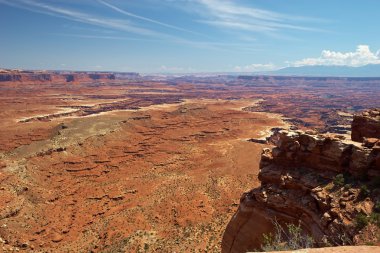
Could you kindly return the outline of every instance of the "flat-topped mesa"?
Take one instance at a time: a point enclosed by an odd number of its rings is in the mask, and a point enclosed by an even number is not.
[[[374,109],[366,111],[360,114],[354,115],[353,121],[352,124],[352,132],[351,137],[353,141],[356,141],[361,142],[366,138],[375,138],[380,139],[380,108],[378,109]]]
[[[263,234],[274,233],[274,220],[283,225],[289,223],[300,224],[306,234],[311,235],[317,245],[338,245],[360,242],[359,229],[357,219],[361,216],[367,217],[373,212],[375,204],[380,202],[380,140],[375,140],[369,145],[346,140],[343,136],[335,135],[322,135],[299,131],[287,131],[281,130],[272,139],[276,141],[276,146],[272,149],[264,149],[261,157],[259,177],[261,186],[243,194],[240,201],[239,209],[228,225],[223,238],[222,247],[222,252],[245,252],[260,248],[263,243]]]
[[[82,72],[60,71],[32,71],[10,70],[0,70],[0,83],[8,82],[17,84],[18,83],[90,83],[96,81],[106,82],[109,81],[111,82],[115,80],[137,79],[141,76],[137,73],[129,72],[124,73],[102,72]]]

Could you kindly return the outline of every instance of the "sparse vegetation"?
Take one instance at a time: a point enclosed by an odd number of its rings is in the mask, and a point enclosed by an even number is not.
[[[262,250],[266,252],[267,251],[295,250],[297,249],[308,248],[313,247],[314,241],[310,236],[303,234],[303,232],[300,224],[297,225],[293,224],[286,224],[286,230],[279,224],[276,219],[273,223],[275,227],[275,233],[274,235],[271,233],[263,235],[263,241]]]
[[[369,196],[370,195],[370,191],[366,185],[362,185],[360,188],[360,196],[358,196],[362,199],[363,199]]]
[[[345,185],[345,180],[343,174],[340,174],[336,175],[333,181],[334,185],[338,187],[343,187],[341,186]]]
[[[353,243],[353,242],[349,235],[347,235],[344,231],[342,234],[338,235],[339,242],[337,243],[342,246],[348,245],[352,245]]]
[[[374,224],[379,227],[380,227],[380,213],[374,212],[373,212],[370,217],[370,223]]]
[[[352,188],[352,184],[345,184],[344,187],[345,190],[350,190],[348,189]]]
[[[355,221],[355,225],[358,230],[360,230],[367,226],[369,222],[369,217],[366,215],[362,213],[361,213],[357,215]]]
[[[357,229],[360,230],[367,226],[370,223],[380,227],[380,213],[375,210],[376,211],[370,214],[372,215],[368,216],[364,214],[362,213],[361,213],[356,216],[355,223]]]

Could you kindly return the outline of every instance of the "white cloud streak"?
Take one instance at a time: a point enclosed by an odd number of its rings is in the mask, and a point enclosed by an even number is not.
[[[292,24],[308,21],[313,22],[319,21],[315,19],[303,17],[292,16],[262,9],[249,7],[237,4],[236,2],[223,0],[196,0],[196,2],[208,10],[206,19],[200,20],[201,23],[204,23],[222,28],[227,28],[232,30],[236,30],[254,32],[265,33],[269,35],[276,33],[282,30],[316,31],[322,31],[322,30],[304,26]]]
[[[54,35],[70,37],[82,38],[87,39],[96,39],[115,40],[136,41],[143,41],[152,42],[152,41],[159,42],[163,40],[145,39],[139,38],[135,38],[116,36],[98,35],[81,34],[61,33],[51,33]]]
[[[379,50],[375,53],[371,51],[368,45],[358,45],[355,52],[340,52],[327,50],[323,50],[320,56],[316,58],[307,58],[297,61],[293,62],[291,65],[298,67],[301,66],[313,66],[317,65],[338,66],[349,66],[356,67],[363,66],[369,64],[380,64],[380,57]]]
[[[199,34],[198,33],[179,27],[169,24],[165,23],[152,19],[142,16],[134,14],[130,12],[124,10],[116,6],[102,0],[98,0],[98,2],[114,10],[115,11],[125,15],[128,16],[145,21],[159,25],[165,27],[173,29],[180,31],[187,32],[195,34]]]
[[[130,38],[114,36],[96,36],[80,34],[76,35],[72,34],[57,34],[59,35],[91,39],[130,40],[153,41],[175,43],[199,48],[217,50],[225,50],[221,47],[225,46],[221,42],[220,44],[216,43],[188,40],[174,35],[158,32],[148,29],[136,26],[136,25],[129,21],[124,19],[116,19],[104,17],[97,15],[93,15],[79,11],[59,7],[33,0],[0,0],[0,4],[5,4],[14,7],[28,10],[34,12],[61,18],[82,23],[113,30],[123,31],[145,36],[152,37],[156,39],[148,39]],[[154,20],[128,13],[128,15],[132,15],[136,18],[148,20],[153,23],[158,23],[161,25],[171,26],[169,24],[165,24]],[[124,10],[118,9],[119,12]],[[103,3],[107,4],[106,2],[102,1]],[[123,13],[127,15],[127,12]],[[116,8],[118,7],[112,6]]]
[[[26,9],[32,11],[66,19],[96,26],[130,32],[135,34],[153,36],[163,36],[164,34],[159,33],[155,31],[148,29],[139,27],[126,20],[121,20],[113,19],[85,13],[73,10],[71,10],[35,1],[29,0],[15,0],[11,1],[5,0],[0,0],[0,3],[6,4],[15,7]]]

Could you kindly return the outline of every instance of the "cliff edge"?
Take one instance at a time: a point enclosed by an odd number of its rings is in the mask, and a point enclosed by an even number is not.
[[[352,130],[351,139],[354,141],[362,142],[366,139],[371,138],[375,138],[379,139],[380,137],[380,109],[372,109],[374,110],[369,110],[362,113],[363,114],[358,114],[354,115],[352,125]]]
[[[111,82],[116,80],[137,79],[141,77],[138,73],[130,72],[121,73],[105,72],[89,72],[67,71],[38,71],[16,70],[0,70],[0,84],[7,83],[15,84],[22,83],[32,84],[59,83],[91,83],[95,81],[104,82]]]
[[[238,210],[232,218],[225,231],[222,243],[222,252],[246,252],[260,249],[263,243],[263,234],[274,233],[274,221],[280,225],[293,224],[299,224],[304,234],[310,235],[313,239],[316,247],[323,246],[354,245],[368,243],[377,245],[380,237],[380,169],[380,138],[377,118],[379,110],[372,110],[356,116],[353,125],[353,136],[359,136],[363,142],[355,142],[351,140],[346,140],[343,136],[327,134],[322,135],[311,132],[293,131],[280,131],[271,137],[276,146],[271,149],[264,149],[261,157],[259,177],[261,186],[243,194]],[[370,124],[370,128],[366,128],[366,124]],[[364,129],[376,129],[370,131]],[[377,117],[367,117],[373,115]]]

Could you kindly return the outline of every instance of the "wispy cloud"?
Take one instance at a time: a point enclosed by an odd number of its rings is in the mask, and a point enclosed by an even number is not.
[[[99,35],[84,34],[68,33],[51,33],[54,35],[70,37],[82,38],[87,39],[96,39],[115,40],[136,41],[147,41],[151,42],[154,41],[159,42],[163,40],[159,40],[138,38],[125,37],[119,36]]]
[[[207,9],[207,17],[199,21],[200,22],[222,28],[232,30],[251,32],[264,33],[269,35],[274,34],[280,31],[285,30],[312,31],[323,31],[323,30],[304,25],[300,25],[298,23],[322,21],[317,19],[298,16],[293,16],[276,12],[240,5],[233,1],[217,0],[196,0],[197,3]]]
[[[351,66],[356,67],[365,65],[370,64],[380,64],[380,55],[379,50],[375,53],[371,51],[368,45],[358,45],[355,52],[340,52],[328,50],[323,50],[320,56],[315,58],[307,58],[297,61],[290,63],[290,65],[296,66],[307,66],[322,65]]]
[[[153,42],[158,43],[162,43],[169,44],[167,43],[189,46],[195,48],[225,52],[234,52],[238,51],[251,52],[256,52],[261,49],[256,48],[252,48],[252,45],[244,43],[227,43],[219,42],[197,41],[192,41],[178,38],[169,40],[149,38],[135,38],[119,36],[105,35],[101,35],[70,33],[51,33],[54,35],[61,36],[78,38],[87,39],[96,39],[111,40],[130,41]]]
[[[66,36],[99,39],[122,40],[160,41],[185,45],[193,47],[217,50],[222,50],[222,44],[185,39],[176,34],[164,33],[142,27],[125,19],[117,19],[91,14],[76,10],[64,8],[62,7],[40,2],[35,0],[0,0],[0,4],[4,4],[18,8],[20,8],[39,13],[91,25],[116,31],[122,31],[145,36],[149,39],[130,38],[119,36],[96,36],[81,34],[60,34]],[[146,21],[170,28],[195,33],[187,30],[151,19],[130,13],[123,10],[102,0],[97,1],[115,10],[131,17]]]
[[[252,34],[246,31],[265,33],[270,35],[279,37],[284,36],[277,31],[286,30],[312,30],[312,28],[298,25],[297,21],[307,19],[303,17],[292,17],[279,13],[240,5],[233,1],[219,0],[186,0],[190,8],[195,10],[202,9],[203,13],[207,13],[197,24],[201,23],[217,27],[230,28],[226,30],[237,30],[243,32],[230,42],[221,43],[207,36],[199,36],[190,38],[180,33],[174,33],[173,31],[180,31],[196,34],[197,33],[178,26],[162,22],[158,20],[136,14],[118,7],[110,3],[106,0],[98,0],[91,3],[100,4],[126,16],[125,18],[116,19],[112,16],[104,16],[104,13],[100,14],[83,10],[73,9],[74,5],[69,8],[58,5],[59,1],[21,0],[0,0],[0,4],[3,4],[73,21],[84,24],[88,24],[100,28],[105,31],[110,31],[127,32],[119,36],[108,36],[109,34],[102,36],[94,36],[83,33],[79,35],[68,35],[84,38],[118,40],[138,40],[155,41],[174,43],[197,48],[224,51],[253,51],[258,49],[252,43],[253,41],[257,45],[255,38]],[[167,31],[159,30],[158,27],[165,27],[171,29],[172,31]],[[139,35],[138,38],[127,38],[132,34]],[[152,24],[148,26],[141,21]],[[248,39],[239,39],[242,36]]]
[[[127,16],[145,21],[155,24],[165,27],[173,29],[179,31],[187,32],[195,34],[200,34],[180,27],[165,23],[153,19],[138,15],[135,14],[124,10],[116,6],[102,0],[98,0],[98,2],[118,12]]]
[[[148,29],[136,26],[136,25],[126,20],[121,20],[104,17],[97,15],[93,15],[78,11],[55,6],[52,5],[31,0],[14,0],[10,1],[6,0],[0,0],[0,3],[6,4],[12,6],[25,9],[32,11],[49,15],[63,18],[74,21],[92,25],[107,28],[119,30],[141,35],[156,36],[163,36],[164,34]]]

